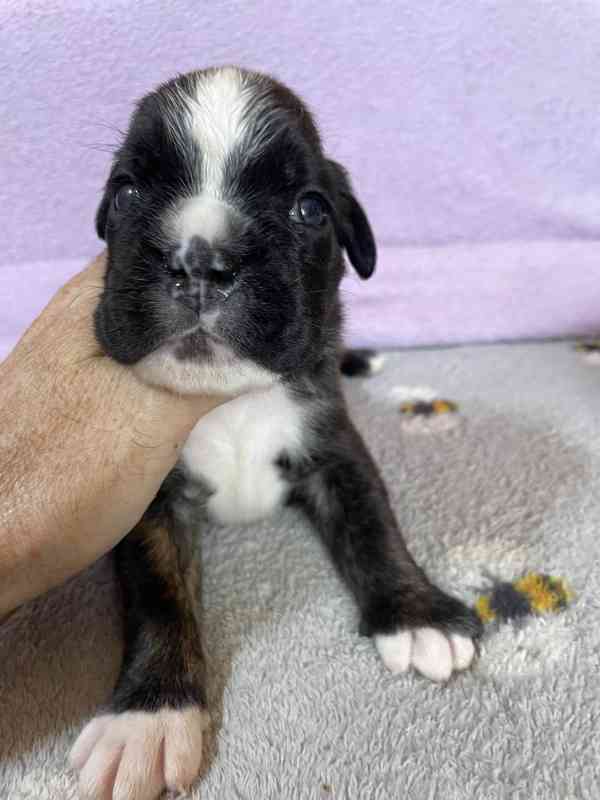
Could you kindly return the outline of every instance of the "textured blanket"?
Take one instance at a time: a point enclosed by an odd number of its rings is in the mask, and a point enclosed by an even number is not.
[[[210,656],[210,704],[215,726],[207,747],[205,775],[194,792],[195,800],[397,800],[531,800],[590,800],[599,796],[600,730],[600,403],[600,370],[566,343],[405,352],[389,356],[381,374],[347,386],[353,412],[385,475],[397,513],[414,554],[437,582],[472,601],[492,576],[509,580],[531,569],[564,576],[576,594],[575,602],[561,613],[487,628],[480,659],[473,670],[441,687],[412,674],[396,678],[386,673],[369,640],[358,637],[355,609],[306,522],[291,513],[247,529],[205,530],[204,566],[207,650]],[[16,612],[0,629],[0,797],[15,800],[71,800],[78,795],[65,756],[79,728],[111,691],[121,654],[119,603],[110,562],[106,559],[64,587]],[[430,402],[435,396],[456,402],[459,410],[419,420],[399,411],[412,396]]]

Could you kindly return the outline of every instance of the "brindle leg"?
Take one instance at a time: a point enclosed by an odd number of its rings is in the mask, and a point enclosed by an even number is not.
[[[384,663],[392,672],[403,672],[412,666],[431,680],[443,681],[449,678],[453,670],[463,670],[471,664],[475,651],[473,640],[481,634],[481,624],[474,612],[457,599],[446,594],[431,583],[409,554],[391,509],[386,490],[374,464],[359,435],[347,419],[339,418],[328,430],[335,430],[335,439],[330,438],[329,452],[315,454],[313,469],[298,480],[290,501],[301,506],[317,528],[339,572],[357,601],[361,616],[361,631],[373,638]]]
[[[125,653],[119,678],[108,710],[88,723],[71,751],[71,763],[80,773],[80,786],[83,796],[100,800],[151,800],[165,788],[179,791],[188,787],[198,775],[201,761],[203,732],[208,724],[205,689],[205,663],[200,636],[195,580],[197,573],[190,530],[176,512],[172,489],[163,490],[145,517],[116,549],[116,565],[124,596],[125,616]]]

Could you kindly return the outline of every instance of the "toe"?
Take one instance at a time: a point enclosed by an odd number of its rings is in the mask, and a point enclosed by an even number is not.
[[[141,737],[127,742],[121,758],[114,784],[112,800],[154,800],[164,787],[163,778],[163,739],[156,736],[153,742],[147,742],[148,737]]]
[[[100,716],[91,720],[85,727],[78,737],[70,752],[69,759],[70,766],[74,769],[81,770],[88,759],[96,743],[104,733],[108,723],[108,716]]]
[[[471,638],[455,634],[450,634],[450,644],[452,652],[454,669],[459,671],[466,670],[472,663],[475,653],[475,647]]]
[[[79,784],[82,797],[86,800],[112,800],[112,790],[123,747],[121,742],[105,734],[95,745],[80,774],[80,780]]]
[[[176,791],[182,791],[188,788],[198,776],[202,760],[203,733],[208,725],[208,715],[199,708],[190,708],[185,711],[171,712],[177,715],[168,727],[164,745],[164,779],[168,789]]]
[[[412,645],[412,635],[410,631],[400,631],[394,634],[380,634],[375,637],[375,645],[385,666],[394,674],[398,674],[406,672],[410,666]]]
[[[416,630],[414,634],[411,661],[415,669],[432,681],[441,682],[448,680],[451,676],[453,664],[452,653],[448,639],[440,632],[432,628],[422,628]]]

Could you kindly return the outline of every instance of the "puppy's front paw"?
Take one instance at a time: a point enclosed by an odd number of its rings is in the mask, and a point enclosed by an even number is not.
[[[475,642],[482,634],[482,624],[474,611],[455,598],[449,596],[433,585],[427,598],[413,607],[403,607],[398,619],[398,627],[392,633],[373,630],[375,645],[386,667],[394,673],[402,673],[412,667],[424,676],[436,682],[447,681],[454,671],[463,671],[471,666],[476,652]]]
[[[401,630],[393,634],[379,634],[374,637],[376,647],[386,667],[394,674],[406,672],[411,666],[424,676],[436,682],[442,682],[449,679],[453,671],[461,671],[467,669],[473,661],[475,650],[473,639],[468,636],[455,633],[448,633],[429,627],[421,627],[408,630]]]
[[[187,789],[197,777],[201,765],[203,733],[209,723],[208,713],[196,706],[183,709],[164,708],[156,712],[134,711],[99,716],[87,724],[71,750],[70,765],[79,772],[79,784],[82,797],[88,800],[154,800],[165,788],[179,792]]]

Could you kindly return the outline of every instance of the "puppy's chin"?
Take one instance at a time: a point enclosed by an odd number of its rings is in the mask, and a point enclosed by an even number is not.
[[[133,368],[140,379],[148,384],[162,387],[181,394],[202,394],[236,396],[250,391],[268,388],[278,380],[278,375],[261,367],[250,360],[238,358],[226,345],[212,341],[204,354],[189,355],[183,350],[181,343],[168,343],[141,359]]]

